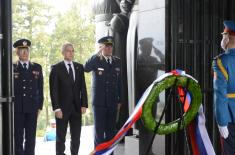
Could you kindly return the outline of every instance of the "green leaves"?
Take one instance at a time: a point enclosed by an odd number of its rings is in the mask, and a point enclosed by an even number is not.
[[[42,111],[39,117],[38,125],[38,129],[41,130],[45,129],[49,119],[53,117],[53,114],[50,101],[49,86],[49,80],[50,66],[62,60],[61,47],[65,42],[70,42],[74,44],[75,50],[75,61],[83,63],[90,57],[94,50],[94,46],[95,40],[94,36],[95,28],[94,24],[92,21],[92,14],[91,7],[88,1],[84,0],[78,0],[71,4],[72,7],[66,12],[63,10],[62,14],[57,12],[53,6],[48,5],[46,1],[38,0],[13,0],[12,10],[13,14],[13,42],[20,38],[26,38],[32,41],[31,54],[31,61],[36,62],[42,65],[43,69],[44,79],[44,106]],[[89,96],[90,90],[90,74],[86,75],[87,89]],[[92,124],[91,113],[88,114],[86,114],[86,120],[87,124]],[[14,56],[14,61],[18,59],[15,54]],[[85,8],[85,14],[83,13],[84,11]]]
[[[141,118],[142,118],[146,127],[147,128],[153,132],[160,135],[164,134],[168,134],[174,132],[175,132],[179,129],[182,129],[186,127],[194,118],[197,113],[202,101],[202,96],[200,87],[198,83],[194,80],[188,76],[181,76],[171,75],[166,77],[154,85],[146,101],[143,106],[143,110]],[[175,84],[176,88],[178,86],[186,87],[187,83],[187,79],[188,81],[188,91],[190,92],[191,98],[191,102],[189,110],[183,115],[183,119],[180,123],[180,119],[174,120],[171,122],[165,124],[161,123],[156,131],[155,130],[156,127],[158,123],[155,119],[155,118],[152,114],[152,109],[155,103],[157,98],[162,91],[169,88],[174,86]],[[179,124],[181,126],[178,128]]]

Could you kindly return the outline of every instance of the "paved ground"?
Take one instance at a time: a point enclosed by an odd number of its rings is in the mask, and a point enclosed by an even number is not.
[[[92,151],[93,147],[93,126],[84,126],[83,128],[82,126],[81,137],[81,142],[80,146],[79,155],[87,155]],[[55,155],[55,141],[44,142],[43,139],[44,138],[37,138],[36,149],[36,155]],[[66,141],[66,151],[65,151],[67,155],[71,154],[70,153],[70,149],[69,151],[70,145],[70,140],[69,137]]]
[[[89,155],[89,154],[93,149],[93,126],[84,126],[83,128],[82,126],[81,137],[80,139],[81,141],[79,152],[79,155]],[[55,155],[55,141],[45,142],[44,143],[43,138],[37,138],[36,149],[36,155]],[[166,154],[164,152],[165,144],[164,146],[165,140],[164,136],[162,136],[156,135],[153,145],[153,151],[155,155],[162,155]],[[136,155],[134,154],[130,154],[131,151],[133,153],[130,149],[138,149],[137,146],[133,145],[133,148],[129,148],[130,151],[128,154],[128,150],[125,154],[124,146],[123,144],[119,144],[117,148],[115,150],[114,155]],[[70,145],[70,140],[68,135],[68,138],[66,142],[66,152],[65,150],[66,155],[70,155],[70,149],[69,151]]]
[[[82,126],[81,137],[81,142],[79,151],[79,155],[89,155],[89,154],[93,149],[93,126],[84,126],[83,128]],[[36,149],[36,155],[55,155],[55,141],[44,142],[43,139],[44,138],[37,138]],[[115,151],[115,155],[124,155],[124,149],[123,145],[119,145],[119,146]],[[66,152],[65,150],[66,155],[70,155],[70,149],[69,151],[70,145],[70,139],[68,138],[66,142]]]

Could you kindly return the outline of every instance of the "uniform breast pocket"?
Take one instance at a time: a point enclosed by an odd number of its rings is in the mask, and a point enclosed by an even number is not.
[[[104,76],[104,68],[97,68],[96,73],[96,75],[98,78]]]
[[[119,77],[121,72],[120,73],[120,69],[121,68],[117,67],[115,69],[116,76]]]
[[[18,80],[19,78],[20,73],[16,72],[12,75],[14,76],[14,80]]]
[[[20,76],[20,74],[19,73],[15,73],[13,74],[14,82],[14,91],[15,95],[20,93],[21,91],[22,83],[20,79],[21,79]]]
[[[116,80],[118,80],[120,76],[120,71],[116,71],[114,72],[113,73],[113,78]]]
[[[38,71],[32,71],[32,75],[35,80],[37,80],[39,78],[40,74],[40,72]]]

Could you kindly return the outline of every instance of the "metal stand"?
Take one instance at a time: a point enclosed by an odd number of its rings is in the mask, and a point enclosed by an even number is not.
[[[156,133],[162,121],[164,114],[165,116],[166,110],[170,102],[170,98],[172,97],[173,91],[174,90],[176,86],[175,86],[177,82],[177,80],[176,78],[174,85],[170,90],[170,92],[168,96],[167,97],[166,103],[160,117],[159,121],[154,130],[154,133]],[[178,94],[177,96],[176,94],[177,98],[180,108],[180,120],[178,126],[178,130],[179,132],[181,123],[185,123],[181,121],[183,121],[183,117],[182,104],[179,97],[178,98]],[[146,155],[148,155],[150,151],[152,145],[155,137],[156,135],[154,134],[149,145],[148,144],[148,148],[146,152]],[[186,140],[187,145],[187,149],[190,154],[191,150],[189,146],[188,138],[187,133],[185,128],[184,131],[184,132]],[[183,103],[185,103],[186,97],[186,92],[184,95],[184,99]],[[179,145],[178,140],[176,140],[176,142],[175,146],[178,145]],[[187,89],[189,81],[187,81],[186,89]],[[175,154],[177,154],[178,150],[177,150]]]

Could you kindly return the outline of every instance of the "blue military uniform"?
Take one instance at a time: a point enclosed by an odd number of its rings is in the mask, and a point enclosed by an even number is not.
[[[42,69],[41,65],[32,62],[28,62],[28,64],[25,69],[21,61],[17,61],[13,66],[14,73],[13,77],[14,81],[14,113],[15,147],[15,155],[34,155],[35,142],[36,134],[37,119],[38,109],[42,109],[43,103],[43,80]],[[30,40],[22,39],[15,42],[13,46],[16,48],[29,48],[30,44]]]
[[[217,124],[221,126],[227,126],[229,122],[230,123],[235,123],[235,71],[235,48],[233,49],[229,49],[227,52],[220,55],[215,58],[213,62],[214,76],[214,99],[215,103],[214,107]]]
[[[227,155],[231,155],[235,154],[235,119],[235,48],[230,48],[226,50],[226,52],[214,58],[213,62],[214,78],[213,84],[214,88],[214,112],[217,123],[219,127],[227,127],[228,129],[229,134],[227,138],[226,139],[222,139],[222,149],[223,153]],[[223,33],[221,33],[225,35],[229,34],[229,35],[234,37],[235,35],[235,22],[229,21],[225,21],[224,24],[225,28]]]
[[[105,57],[100,53],[94,55],[85,63],[84,68],[85,72],[88,72],[92,71],[92,102],[94,115],[95,135],[95,146],[103,142],[111,139],[115,134],[116,116],[118,103],[120,103],[122,99],[121,94],[121,60],[115,56],[111,56],[112,63],[110,64],[107,62]],[[113,43],[106,39],[110,37],[104,37],[99,40],[98,43],[111,44]]]

